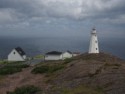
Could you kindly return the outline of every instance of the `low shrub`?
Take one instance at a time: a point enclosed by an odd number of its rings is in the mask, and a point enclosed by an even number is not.
[[[104,94],[104,91],[102,89],[98,89],[86,86],[81,85],[73,88],[59,88],[60,89],[58,90],[58,88],[55,88],[57,90],[61,92],[59,93],[62,94]]]
[[[23,86],[19,88],[17,88],[12,92],[7,92],[7,94],[35,94],[41,90],[39,88],[32,85],[27,85],[29,86]]]
[[[22,68],[26,68],[30,66],[26,64],[20,64],[18,65],[5,65],[1,68],[0,69],[0,75],[6,75],[15,73],[23,71],[22,70]]]
[[[64,60],[64,64],[66,64],[72,62],[74,60],[71,58],[67,58]]]
[[[55,72],[56,71],[60,70],[64,68],[64,65],[56,65],[52,66],[49,66],[49,68],[48,72],[51,73]]]
[[[15,65],[15,67],[20,68],[26,68],[30,66],[26,64],[22,64],[20,65]]]
[[[64,65],[53,65],[49,66],[45,65],[43,66],[35,67],[31,72],[35,74],[39,74],[40,72],[40,74],[45,73],[52,73],[56,71],[60,70],[64,68]]]
[[[11,74],[22,71],[21,68],[4,68],[4,67],[0,69],[0,75],[4,75]]]
[[[48,66],[38,66],[40,67],[35,67],[31,72],[35,74],[42,73],[40,74],[45,73],[49,70]]]

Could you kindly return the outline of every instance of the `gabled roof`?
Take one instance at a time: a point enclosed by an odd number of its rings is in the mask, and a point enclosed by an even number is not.
[[[22,56],[27,54],[21,49],[23,48],[18,47],[14,49]]]
[[[61,55],[63,53],[61,52],[56,51],[52,51],[45,54],[48,55]]]
[[[70,51],[65,51],[67,52],[71,54],[73,53]]]

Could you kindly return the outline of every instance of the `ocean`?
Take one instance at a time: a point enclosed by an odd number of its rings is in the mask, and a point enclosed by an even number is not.
[[[43,54],[44,54],[50,51],[66,51],[68,50],[74,52],[78,52],[83,53],[88,52],[89,44],[89,39],[90,38],[86,39],[82,37],[6,37],[8,36],[4,37],[3,36],[1,37],[0,38],[0,58],[2,59],[6,59],[8,54],[9,54],[12,49],[16,47],[20,47],[26,52],[27,56],[32,57],[36,55]],[[99,38],[99,47],[100,51],[112,54],[119,57],[123,59],[125,59],[125,45],[123,39],[124,38],[117,38],[119,39],[113,38],[109,38],[103,39],[105,38]]]

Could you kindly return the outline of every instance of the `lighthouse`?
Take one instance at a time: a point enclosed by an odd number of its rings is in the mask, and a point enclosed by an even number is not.
[[[91,54],[98,53],[99,53],[98,41],[96,29],[94,27],[91,32],[91,37],[90,41],[89,52],[87,52]]]

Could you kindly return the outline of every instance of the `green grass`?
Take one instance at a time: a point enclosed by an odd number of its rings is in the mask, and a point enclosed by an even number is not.
[[[3,60],[1,62],[0,60],[0,64],[4,64],[9,63],[7,61]]]
[[[8,64],[6,65],[10,64],[8,65],[13,64],[21,64],[25,62],[23,61],[14,61],[16,62],[12,61],[2,60],[4,61],[0,61],[0,64]]]
[[[44,65],[37,67],[34,68],[31,72],[34,74],[40,74],[47,73],[51,73],[55,72],[64,68],[64,65],[60,65],[62,64],[58,65]]]
[[[64,65],[57,65],[53,66],[50,66],[49,71],[47,72],[52,73],[56,71],[60,70],[64,68]]]
[[[94,89],[87,87],[83,86],[79,86],[79,87],[72,89],[66,89],[62,91],[62,94],[105,94],[101,91],[96,89]]]
[[[67,64],[73,61],[73,59],[71,58],[67,58],[64,60],[64,64]]]
[[[40,74],[48,72],[49,69],[48,66],[41,66],[34,68],[31,72],[34,74],[39,74],[40,72]]]
[[[17,88],[12,92],[8,92],[5,94],[35,94],[40,91],[41,91],[39,88],[32,85],[27,85],[29,86],[23,86],[19,88]]]
[[[3,65],[2,69],[1,67],[0,70],[0,75],[4,75],[13,74],[19,72],[21,72],[23,68],[26,68],[30,66],[26,64],[14,64],[16,63],[12,64],[11,63],[9,64]]]

